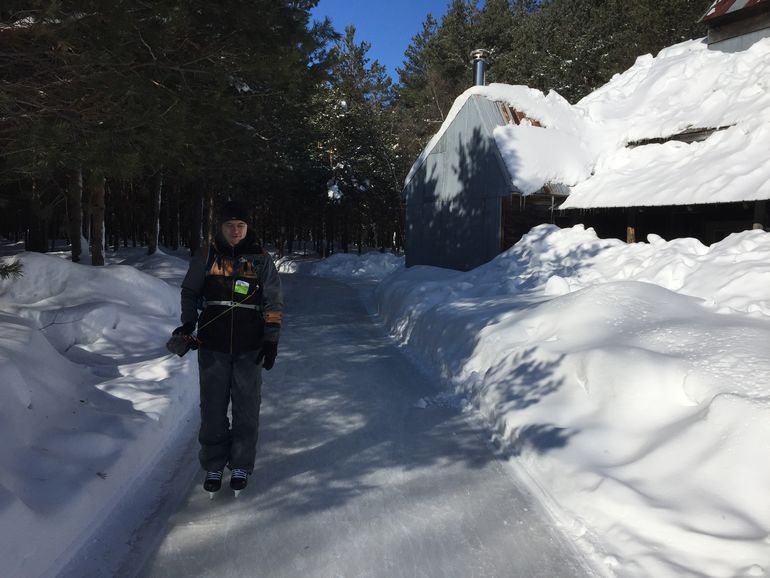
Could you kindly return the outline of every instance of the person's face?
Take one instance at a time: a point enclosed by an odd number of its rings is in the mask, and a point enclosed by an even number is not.
[[[236,245],[245,238],[247,231],[247,223],[239,220],[231,220],[223,223],[221,229],[223,236],[228,243],[232,246]]]

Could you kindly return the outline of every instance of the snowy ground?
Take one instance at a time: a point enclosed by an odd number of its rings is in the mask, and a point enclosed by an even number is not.
[[[391,254],[372,251],[359,256],[352,253],[336,253],[325,259],[303,256],[289,256],[279,259],[276,264],[280,271],[286,273],[299,273],[335,279],[363,281],[381,280],[384,276],[404,266],[404,257]]]
[[[259,450],[251,483],[237,500],[224,488],[211,503],[200,487],[201,475],[196,475],[182,508],[171,517],[167,532],[140,575],[147,578],[256,576],[273,577],[466,578],[474,576],[553,578],[591,576],[574,547],[491,447],[482,427],[463,412],[456,399],[443,393],[400,353],[365,310],[354,289],[334,281],[300,275],[284,275],[286,321],[274,369],[264,374]],[[144,559],[140,547],[117,576],[131,576]],[[137,535],[153,534],[141,527]]]
[[[287,262],[282,267],[374,286],[368,293],[386,325],[420,369],[439,374],[447,389],[433,392],[418,371],[400,368],[378,345],[376,334],[363,334],[334,312],[354,307],[354,293],[335,288],[294,277],[312,306],[329,305],[311,321],[295,315],[273,376],[268,375],[262,465],[272,475],[255,481],[254,510],[229,526],[201,511],[199,490],[188,496],[179,490],[198,482],[193,446],[197,393],[194,357],[175,358],[162,347],[178,316],[178,283],[186,267],[185,260],[162,254],[147,258],[138,250],[112,256],[105,269],[72,264],[61,255],[22,254],[24,278],[0,283],[0,471],[0,553],[4,576],[49,576],[62,569],[100,569],[107,576],[129,549],[128,570],[153,547],[153,533],[173,509],[174,500],[188,500],[147,575],[174,559],[189,564],[174,548],[196,544],[222,550],[233,530],[255,531],[260,520],[277,533],[264,544],[244,542],[244,551],[276,555],[273,576],[324,566],[329,575],[343,571],[335,552],[365,565],[359,545],[385,544],[376,554],[382,567],[408,560],[408,568],[483,569],[500,576],[507,562],[499,551],[533,549],[520,563],[546,569],[541,546],[534,547],[504,521],[525,519],[524,532],[555,540],[534,507],[522,506],[520,489],[503,481],[499,465],[472,473],[483,450],[462,454],[480,434],[463,430],[469,422],[457,409],[469,404],[493,426],[497,443],[511,455],[512,467],[503,478],[525,467],[531,486],[561,526],[596,561],[617,576],[768,576],[770,565],[770,234],[754,231],[737,234],[709,248],[689,239],[667,242],[655,237],[635,245],[597,239],[591,230],[539,226],[496,260],[467,274],[421,266],[407,269],[392,255],[338,255],[324,262]],[[172,460],[188,486],[164,486],[162,497],[143,495]],[[419,520],[441,518],[436,536],[419,532]],[[460,518],[442,518],[448,502],[460,505]],[[317,364],[293,363],[314,346]],[[331,526],[342,532],[336,540],[320,540]],[[307,542],[299,554],[289,536],[299,535]],[[377,539],[409,535],[408,541],[380,543]],[[412,449],[403,444],[416,437],[428,444]],[[364,373],[379,386],[362,390]],[[311,341],[291,344],[292,330]],[[425,437],[396,435],[416,427]],[[448,552],[445,544],[457,544],[466,554]],[[366,532],[350,520],[369,520]],[[394,518],[396,503],[411,504]],[[130,530],[138,526],[149,530],[145,537]]]
[[[148,494],[141,495],[143,485],[176,446],[189,438],[197,403],[197,368],[190,359],[170,356],[163,346],[171,330],[178,324],[179,302],[178,284],[187,267],[185,260],[160,253],[146,258],[140,248],[109,256],[110,265],[100,269],[68,262],[65,254],[18,253],[18,248],[6,243],[1,249],[5,255],[17,253],[24,267],[22,279],[0,281],[0,435],[0,557],[3,577],[53,576],[74,558],[97,553],[97,543],[108,542],[116,524],[132,516],[128,509],[147,506]]]
[[[385,323],[417,363],[440,374],[452,394],[465,397],[493,425],[497,439],[527,471],[543,499],[586,551],[619,577],[704,576],[708,577],[770,576],[770,360],[770,234],[757,231],[738,233],[709,248],[689,238],[666,242],[657,237],[635,245],[599,238],[581,227],[563,230],[546,225],[534,228],[518,245],[488,264],[466,274],[428,267],[394,270],[389,259],[377,273],[376,263],[358,264],[349,256],[336,256],[329,264],[303,263],[300,270],[345,279],[344,260],[349,261],[348,279],[377,278],[376,304]]]

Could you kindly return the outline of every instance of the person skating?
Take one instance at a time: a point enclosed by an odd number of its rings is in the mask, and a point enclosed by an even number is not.
[[[237,494],[246,486],[255,461],[261,399],[261,368],[271,369],[276,359],[282,316],[282,298],[280,278],[270,255],[258,244],[255,233],[249,227],[250,213],[242,203],[228,202],[221,208],[219,230],[213,243],[192,260],[181,288],[182,325],[173,332],[177,335],[192,336],[198,326],[197,340],[200,381],[200,406],[201,416],[199,461],[206,473],[204,489],[212,494],[220,489],[225,468],[231,469],[230,486]],[[232,428],[228,418],[228,407],[232,402]],[[198,307],[202,297],[203,309],[199,318]]]

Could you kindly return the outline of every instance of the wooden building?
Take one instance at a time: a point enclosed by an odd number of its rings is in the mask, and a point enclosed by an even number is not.
[[[770,72],[769,44],[746,50],[770,35],[770,0],[716,0],[702,20],[709,28],[708,48],[698,40],[674,46],[653,58],[654,73],[650,72],[649,55],[633,65],[639,69],[613,80],[618,86],[596,90],[597,101],[571,104],[542,96],[531,98],[526,87],[494,86],[469,90],[459,98],[445,122],[412,167],[403,191],[406,209],[406,264],[470,270],[494,258],[536,225],[549,222],[563,227],[581,223],[595,228],[600,236],[621,238],[633,243],[652,233],[668,238],[694,237],[709,245],[736,231],[768,227],[770,190],[770,158],[757,153],[770,147],[770,97],[765,80]],[[540,125],[532,118],[542,119],[549,138],[566,139],[567,146],[537,135],[527,127],[496,130],[507,125]],[[572,189],[553,182],[531,193],[544,176],[574,184]],[[590,174],[571,172],[569,167],[594,162]],[[546,166],[535,181],[526,178],[543,159]],[[505,133],[518,133],[513,148],[507,146]],[[473,70],[478,83],[483,84],[483,68]],[[532,184],[524,195],[513,183]],[[543,147],[542,143],[555,143],[553,155]],[[541,151],[534,163],[526,150]],[[708,165],[692,159],[708,155]],[[608,142],[618,150],[599,149]],[[739,53],[717,55],[709,50]],[[690,56],[693,69],[686,70]]]
[[[760,39],[770,37],[770,0],[715,0],[701,20],[708,28],[707,41],[710,49],[726,52],[735,52],[747,49]]]
[[[630,243],[645,239],[650,234],[655,234],[667,239],[687,237],[695,238],[707,245],[720,241],[731,234],[749,229],[766,229],[770,220],[768,200],[747,200],[717,203],[695,202],[648,206],[631,204],[621,207],[595,207],[578,210],[561,210],[572,223],[581,223],[594,228],[601,237],[613,237],[625,240]],[[628,148],[675,142],[693,143],[705,141],[708,137],[728,127],[721,127],[716,129],[692,129],[664,138],[647,139],[629,143]]]
[[[599,236],[623,238],[630,242],[645,239],[649,233],[656,234],[668,239],[680,237],[693,237],[708,245],[721,240],[732,233],[750,229],[767,229],[770,218],[768,199],[759,198],[749,189],[739,201],[715,203],[697,199],[688,202],[674,201],[670,205],[662,204],[644,206],[641,198],[638,206],[628,203],[624,206],[602,206],[601,202],[584,204],[582,209],[567,209],[562,212],[574,222],[580,222],[595,228]],[[707,44],[709,49],[732,53],[746,50],[763,38],[770,38],[770,0],[715,0],[701,20],[708,28]],[[717,127],[693,128],[662,138],[645,139],[629,143],[628,149],[672,142],[694,143],[704,141],[716,133],[730,128],[730,125]],[[728,169],[730,164],[741,160],[734,157],[719,160]]]
[[[512,245],[534,225],[546,222],[566,224],[569,218],[555,210],[568,191],[559,185],[547,186],[537,193],[523,196],[512,186],[512,178],[499,150],[493,134],[496,127],[508,124],[536,123],[504,103],[491,100],[486,96],[474,94],[469,96],[452,121],[434,142],[429,145],[415,164],[405,184],[403,192],[406,209],[406,265],[429,265],[461,270],[469,270],[487,262]]]

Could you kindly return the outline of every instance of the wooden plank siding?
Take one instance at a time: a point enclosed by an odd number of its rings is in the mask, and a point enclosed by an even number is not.
[[[745,50],[762,38],[770,37],[770,0],[716,0],[701,20],[708,28],[707,42],[710,49],[725,52],[736,52]]]

